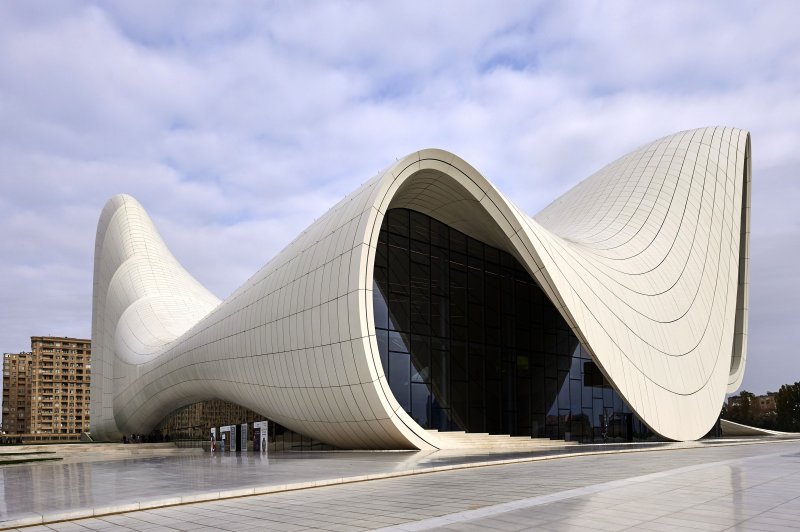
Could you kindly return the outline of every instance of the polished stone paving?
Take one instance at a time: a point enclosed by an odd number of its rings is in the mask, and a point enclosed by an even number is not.
[[[115,456],[114,448],[91,447],[85,460],[68,463],[32,464],[0,468],[0,524],[21,520],[26,524],[60,519],[65,514],[75,517],[186,502],[224,498],[232,496],[279,491],[319,484],[335,484],[362,477],[384,477],[424,470],[439,469],[491,461],[545,458],[569,453],[606,452],[630,449],[642,449],[684,444],[654,444],[574,446],[522,453],[518,452],[464,453],[450,452],[286,452],[263,455],[251,453],[234,454],[204,453],[103,461],[103,456]]]
[[[228,499],[137,511],[28,528],[22,530],[296,530],[313,529],[334,530],[393,529],[522,530],[526,529],[647,530],[796,530],[800,529],[800,441],[735,445],[662,446],[642,452],[584,456],[462,469]],[[183,485],[185,494],[210,481],[226,487],[254,480],[253,475],[285,485],[326,476],[345,478],[377,472],[389,473],[487,462],[491,458],[481,454],[464,459],[416,453],[309,453],[260,460],[256,455],[134,461],[120,474],[46,475],[28,472],[39,480],[27,496],[29,509],[39,512],[56,492],[67,492],[65,509],[77,508],[105,490],[133,498],[148,493],[153,478],[165,485],[194,478],[196,482]],[[3,472],[5,505],[18,503],[9,469]],[[86,466],[100,467],[96,461]]]

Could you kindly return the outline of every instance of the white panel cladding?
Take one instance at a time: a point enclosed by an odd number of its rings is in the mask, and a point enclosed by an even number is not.
[[[747,239],[749,234],[749,136],[734,128],[708,128],[675,134],[636,150],[585,180],[533,218],[522,213],[473,168],[451,153],[426,149],[402,159],[339,202],[222,303],[206,291],[173,259],[141,206],[131,196],[112,197],[101,214],[96,245],[93,335],[92,433],[99,438],[118,438],[120,433],[145,432],[176,407],[215,397],[244,405],[298,432],[344,448],[427,448],[447,445],[439,437],[423,430],[402,410],[389,389],[378,354],[372,315],[372,271],[379,228],[388,208],[413,208],[515,256],[539,283],[632,409],[657,433],[676,440],[700,438],[715,421],[727,389],[741,381],[746,338]]]

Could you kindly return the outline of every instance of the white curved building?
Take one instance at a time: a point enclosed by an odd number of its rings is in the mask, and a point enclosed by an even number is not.
[[[97,439],[119,439],[123,433],[146,433],[175,408],[215,397],[245,406],[295,431],[342,448],[443,448],[449,444],[431,428],[538,436],[589,435],[615,427],[630,431],[634,418],[667,439],[686,440],[702,437],[715,423],[726,393],[741,385],[746,356],[750,180],[750,134],[735,128],[712,127],[678,133],[641,147],[584,180],[533,218],[527,215],[465,161],[443,150],[423,150],[401,159],[341,200],[224,301],[219,301],[188,274],[172,256],[141,205],[128,195],[115,196],[104,207],[97,229],[94,273],[91,434]]]

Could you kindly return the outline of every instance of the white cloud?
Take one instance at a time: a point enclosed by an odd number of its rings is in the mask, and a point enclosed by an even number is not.
[[[769,314],[754,306],[790,309],[800,282],[791,272],[769,268],[783,258],[776,242],[798,242],[800,107],[800,36],[793,26],[800,13],[797,3],[548,3],[510,2],[491,8],[479,2],[293,3],[230,2],[220,9],[212,3],[144,2],[74,3],[29,2],[0,4],[0,188],[0,240],[7,257],[0,265],[0,350],[23,350],[32,334],[90,335],[92,253],[96,219],[106,199],[117,192],[129,192],[145,205],[179,260],[218,296],[225,296],[338,199],[397,158],[422,147],[443,147],[465,157],[531,214],[594,170],[643,143],[682,129],[719,124],[748,128],[754,135],[754,181],[751,367],[782,364],[781,374],[750,370],[744,385],[759,392],[790,379],[800,380],[800,360],[792,356],[792,341],[773,332],[794,329],[793,313]]]

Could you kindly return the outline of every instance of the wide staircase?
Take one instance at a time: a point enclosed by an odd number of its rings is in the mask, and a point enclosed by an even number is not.
[[[76,453],[97,453],[108,459],[131,458],[159,456],[167,456],[191,454],[195,452],[202,452],[202,450],[194,451],[191,449],[179,448],[174,442],[167,442],[163,443],[142,443],[116,444],[92,443],[69,446],[59,446],[59,452],[66,455]]]
[[[576,441],[552,440],[548,438],[536,438],[521,436],[500,435],[485,433],[469,433],[462,431],[449,431],[441,432],[434,429],[426,431],[436,436],[443,445],[443,449],[451,449],[485,451],[496,451],[525,452],[553,450],[578,445]]]
[[[3,458],[9,461],[45,459],[51,460],[56,459],[66,463],[113,460],[137,458],[148,458],[203,453],[202,449],[191,449],[179,448],[173,443],[141,443],[133,444],[111,443],[57,443],[53,444],[16,445],[5,448]]]

